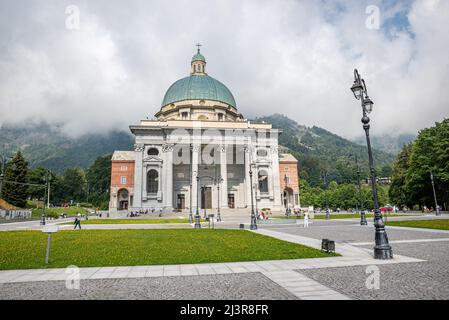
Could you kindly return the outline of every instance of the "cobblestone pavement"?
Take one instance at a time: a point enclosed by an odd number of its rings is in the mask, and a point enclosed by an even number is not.
[[[297,271],[316,281],[353,299],[381,299],[386,300],[409,299],[449,299],[449,244],[446,242],[433,242],[431,243],[418,243],[394,244],[394,253],[427,260],[427,262],[383,265],[378,265],[380,272],[380,287],[378,290],[374,289],[367,289],[365,283],[368,276],[365,266],[361,266],[334,268],[323,268]],[[367,248],[372,248],[372,246],[364,246]]]
[[[196,276],[141,278],[102,279],[90,280],[80,280],[80,290],[67,290],[64,281],[29,282],[0,284],[0,300],[7,299],[44,299],[48,300],[57,299],[129,299],[133,300],[148,299],[162,300],[166,299],[181,300],[212,299],[226,300],[230,299],[239,300],[262,299],[270,300],[274,299],[287,300],[297,299],[297,297],[260,273],[247,273],[243,274],[210,275]]]

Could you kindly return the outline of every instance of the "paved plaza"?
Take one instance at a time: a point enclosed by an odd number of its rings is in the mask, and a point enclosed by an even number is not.
[[[64,269],[15,270],[0,271],[0,299],[216,299],[274,299],[278,300],[301,299],[388,299],[449,299],[449,231],[412,228],[387,227],[388,236],[394,252],[394,260],[375,260],[372,256],[374,229],[373,225],[360,226],[356,219],[336,220],[314,220],[308,228],[303,228],[301,220],[294,224],[259,225],[258,233],[320,249],[321,239],[326,238],[336,240],[336,250],[343,256],[325,258],[183,265],[80,268],[80,289],[66,289],[67,274]],[[368,274],[366,269],[375,266],[379,271],[379,288],[369,289],[366,285]],[[39,229],[35,222],[27,222],[24,226],[19,223],[2,226],[3,230]],[[431,216],[406,218],[409,219],[436,219]],[[127,226],[102,225],[110,229]],[[236,227],[224,222],[221,227]],[[138,228],[135,224],[129,228]]]

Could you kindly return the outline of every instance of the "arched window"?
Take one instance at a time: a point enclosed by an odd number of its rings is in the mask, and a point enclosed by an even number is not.
[[[151,194],[157,193],[158,191],[158,185],[159,175],[157,171],[153,169],[151,169],[147,174],[147,192]]]
[[[258,173],[258,177],[259,191],[262,193],[268,193],[268,175],[266,171],[264,170],[260,170]]]
[[[258,149],[257,152],[257,156],[260,157],[266,157],[267,155],[267,150],[265,149]]]
[[[159,154],[159,150],[156,148],[150,148],[147,153],[148,155],[153,156],[157,156]]]

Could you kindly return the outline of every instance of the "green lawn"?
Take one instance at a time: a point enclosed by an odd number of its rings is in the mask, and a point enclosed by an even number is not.
[[[449,219],[445,219],[447,220],[419,220],[397,221],[390,221],[386,222],[386,225],[391,226],[408,227],[421,228],[438,229],[445,230],[449,230]]]
[[[178,223],[189,223],[189,219],[181,219],[171,218],[173,219],[164,218],[156,219],[158,218],[150,219],[137,219],[139,218],[131,219],[133,218],[125,219],[94,219],[84,220],[82,217],[81,225],[88,224],[155,224]],[[71,224],[74,222],[62,223],[66,225]],[[199,221],[204,222],[204,218]]]
[[[97,266],[121,266],[144,265],[178,264],[249,261],[280,259],[311,258],[335,256],[339,254],[328,254],[315,249],[242,230],[208,229],[197,230],[193,229],[162,229],[156,230],[92,230],[60,231],[53,234],[51,242],[50,263],[46,266],[44,262],[47,235],[39,231],[16,231],[0,232],[0,269],[16,269],[65,267],[69,265],[75,265],[80,267]]]

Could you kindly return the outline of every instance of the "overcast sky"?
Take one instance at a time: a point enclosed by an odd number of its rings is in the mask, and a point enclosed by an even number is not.
[[[248,118],[282,112],[302,125],[316,125],[348,138],[364,134],[360,123],[361,109],[349,89],[353,81],[353,68],[358,68],[368,85],[369,93],[375,104],[372,116],[372,133],[413,133],[449,116],[449,0],[385,1],[321,1],[317,0],[241,1],[224,0],[148,1],[144,0],[102,1],[58,1],[0,0],[0,123],[27,124],[44,121],[61,126],[65,132],[75,136],[88,132],[102,132],[112,129],[127,129],[128,125],[154,115],[159,109],[165,92],[172,83],[190,73],[190,61],[199,41],[202,45],[202,53],[206,56],[208,74],[224,83],[233,92],[239,111]],[[69,5],[75,5],[79,12],[79,27],[74,16]],[[376,25],[376,7],[379,8],[379,29]]]

